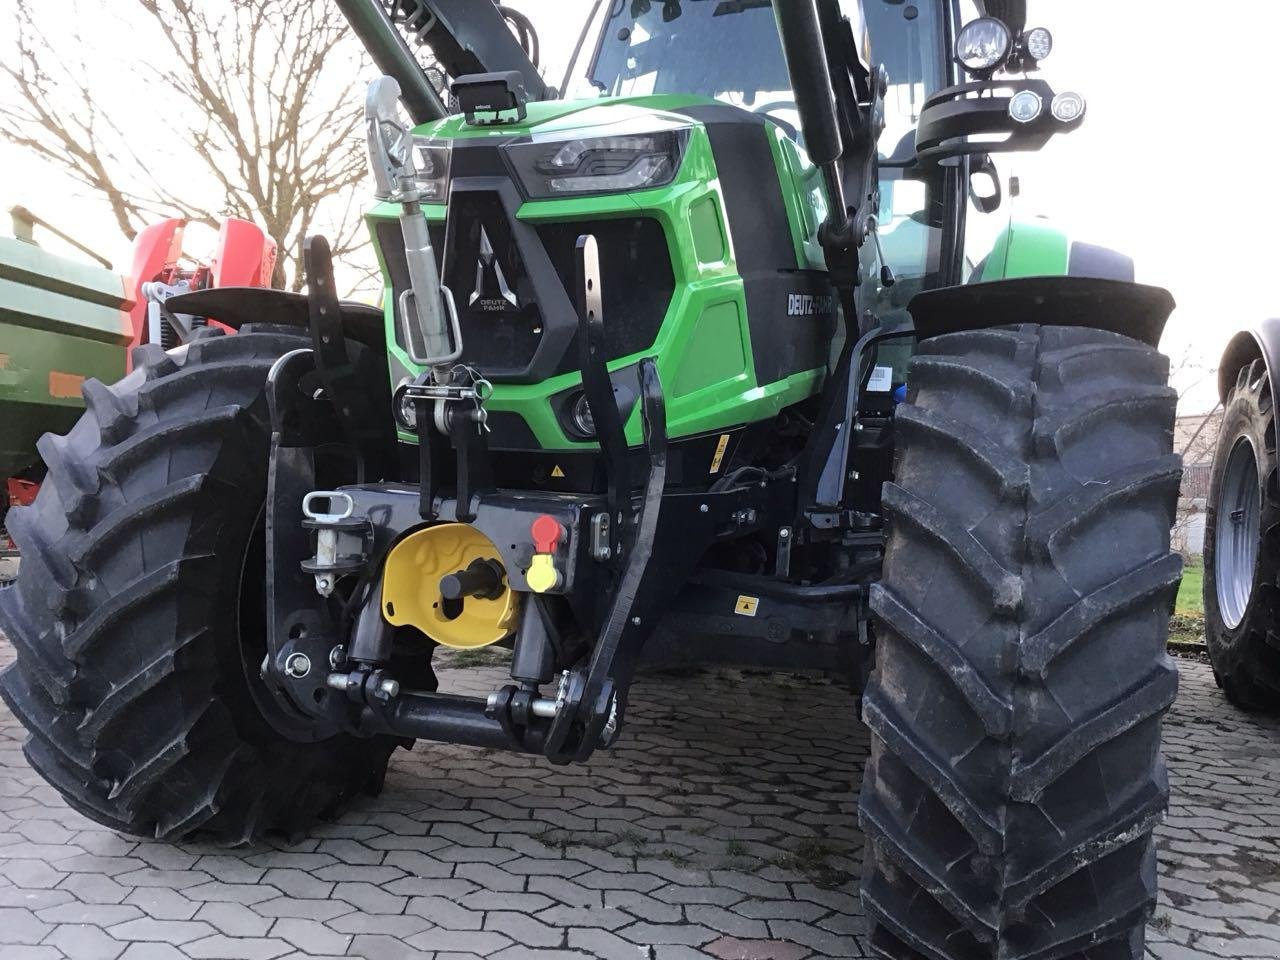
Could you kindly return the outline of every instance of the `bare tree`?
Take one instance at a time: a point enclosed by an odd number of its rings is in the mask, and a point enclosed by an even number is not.
[[[0,112],[0,135],[56,165],[105,199],[120,230],[128,239],[158,215],[181,216],[213,225],[224,215],[257,221],[280,246],[274,285],[301,288],[299,262],[304,238],[322,226],[328,230],[335,257],[346,257],[367,243],[360,212],[364,195],[355,189],[365,178],[361,101],[357,85],[363,57],[331,0],[137,0],[113,6],[123,15],[136,17],[139,31],[158,31],[159,42],[137,61],[170,102],[184,105],[150,121],[153,137],[139,138],[125,118],[140,105],[106,101],[95,78],[104,54],[66,26],[78,22],[77,10],[32,0],[16,0],[17,59],[0,67],[10,89]],[[182,162],[158,166],[148,151],[161,140],[182,145]],[[51,8],[60,8],[56,31],[43,28]]]

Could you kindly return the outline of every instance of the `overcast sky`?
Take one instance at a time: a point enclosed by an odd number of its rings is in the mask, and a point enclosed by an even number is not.
[[[1272,0],[1243,0],[1219,7],[1189,0],[1031,0],[1031,23],[1049,26],[1057,41],[1043,73],[1058,89],[1076,89],[1087,97],[1090,111],[1081,130],[1054,140],[1038,155],[1001,160],[1002,172],[1019,174],[1025,195],[1017,202],[1019,216],[1047,215],[1080,239],[1115,247],[1136,257],[1139,281],[1169,287],[1179,304],[1162,345],[1178,364],[1186,363],[1177,385],[1189,389],[1183,408],[1190,413],[1217,401],[1209,379],[1193,365],[1212,366],[1231,332],[1255,320],[1280,313],[1276,227],[1280,222],[1280,194],[1271,171],[1280,134],[1273,119],[1280,4]],[[83,189],[4,143],[0,145],[0,205],[23,203],[124,265],[128,250],[102,205],[86,198]],[[147,37],[116,17],[130,6],[117,0],[81,0],[82,20],[100,40],[102,55],[121,65],[103,98],[117,95],[121,113],[145,122],[158,164],[182,165],[183,144],[170,142],[164,116],[150,116],[145,87],[134,65],[147,51]],[[541,36],[549,80],[558,84],[589,0],[507,0],[532,16]],[[13,55],[7,41],[17,0],[0,0],[0,57]],[[367,78],[352,78],[356,98]]]

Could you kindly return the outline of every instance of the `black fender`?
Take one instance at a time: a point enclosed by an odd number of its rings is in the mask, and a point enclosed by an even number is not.
[[[1157,348],[1166,323],[1175,305],[1172,295],[1162,288],[1115,280],[1078,276],[1046,276],[1008,279],[934,289],[918,294],[907,304],[919,339],[955,332],[1022,323],[1086,327],[1113,331]]]
[[[1280,385],[1280,318],[1269,318],[1251,328],[1236,333],[1229,342],[1223,353],[1218,369],[1218,398],[1224,404],[1231,389],[1235,386],[1240,369],[1259,358],[1264,360],[1270,381],[1272,396],[1278,396],[1277,389]]]
[[[306,329],[309,323],[309,301],[307,295],[271,288],[249,287],[219,287],[173,296],[164,303],[171,312],[208,317],[237,330],[245,323],[256,322],[278,323]],[[352,339],[380,352],[386,352],[383,309],[352,301],[341,301],[339,305],[344,333]]]

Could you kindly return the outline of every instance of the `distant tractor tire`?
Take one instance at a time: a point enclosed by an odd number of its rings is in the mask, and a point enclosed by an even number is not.
[[[862,891],[873,949],[895,960],[1135,960],[1141,956],[1144,925],[1156,903],[1156,857],[1152,833],[1168,802],[1167,774],[1160,753],[1161,717],[1176,697],[1177,672],[1166,651],[1168,620],[1182,565],[1168,548],[1182,466],[1171,450],[1176,395],[1167,387],[1168,361],[1154,349],[1118,334],[1082,328],[1023,326],[944,335],[924,341],[909,370],[907,402],[898,407],[895,476],[883,491],[890,532],[882,582],[873,587],[871,605],[878,617],[876,663],[863,708],[872,743],[859,807],[868,851]]]
[[[1242,368],[1227,399],[1212,468],[1205,524],[1203,593],[1207,644],[1216,679],[1230,701],[1244,710],[1280,712],[1280,480],[1277,475],[1276,424],[1270,380],[1265,364],[1260,358]]]
[[[288,327],[248,326],[235,336],[208,335],[168,354],[153,345],[135,351],[135,371],[112,387],[91,379],[83,385],[87,411],[66,437],[45,434],[38,445],[49,474],[33,506],[12,510],[7,523],[23,557],[17,584],[0,590],[0,627],[15,647],[18,659],[0,674],[0,694],[30,733],[23,749],[32,766],[85,816],[125,833],[175,840],[194,835],[235,846],[267,832],[297,833],[365,788],[380,784],[394,741],[345,738],[303,744],[284,738],[267,719],[274,703],[258,672],[266,651],[263,525],[271,432],[265,385],[275,359],[310,342]]]

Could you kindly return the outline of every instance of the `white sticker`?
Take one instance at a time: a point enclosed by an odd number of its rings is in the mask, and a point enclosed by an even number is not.
[[[868,392],[891,392],[892,385],[893,370],[891,366],[875,366],[869,378],[867,388]]]

